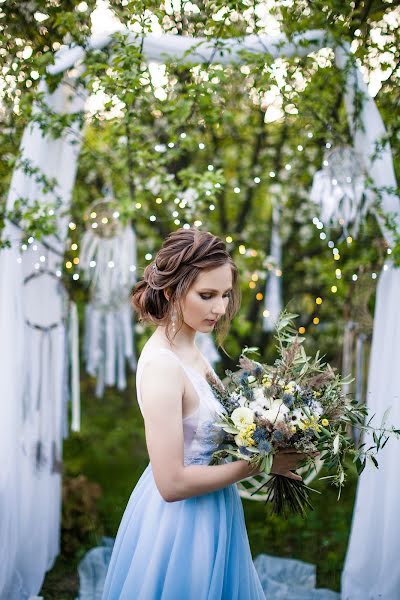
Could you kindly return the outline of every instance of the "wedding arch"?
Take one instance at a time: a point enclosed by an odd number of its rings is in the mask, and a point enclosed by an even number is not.
[[[3,541],[0,565],[0,596],[25,598],[38,593],[45,573],[52,565],[59,550],[62,442],[66,433],[66,413],[68,397],[72,397],[72,430],[80,430],[77,322],[76,306],[67,303],[60,284],[59,274],[69,223],[68,213],[80,149],[76,134],[79,129],[77,122],[57,140],[42,132],[34,121],[24,132],[21,145],[21,158],[30,160],[49,177],[56,177],[61,206],[56,233],[34,244],[46,267],[32,268],[32,247],[20,255],[19,248],[20,230],[8,221],[4,234],[15,243],[0,254],[0,378],[3,388],[1,450],[7,460],[0,473],[0,536]],[[347,77],[344,100],[353,146],[373,182],[366,192],[373,203],[379,190],[384,213],[395,215],[399,231],[399,203],[394,191],[396,183],[390,146],[385,139],[384,124],[358,68],[348,62],[350,50],[347,45],[333,45],[323,31],[310,31],[289,40],[282,36],[251,35],[240,38],[213,40],[166,35],[147,35],[141,39],[130,32],[130,43],[140,43],[145,60],[161,62],[168,58],[195,63],[213,62],[225,64],[244,61],[242,51],[265,54],[267,60],[278,57],[303,56],[322,47],[333,46],[337,68],[346,70]],[[392,566],[389,557],[394,555],[400,534],[397,508],[400,498],[400,485],[396,477],[397,453],[393,443],[387,445],[381,455],[379,472],[368,466],[360,477],[348,550],[342,581],[343,599],[356,600],[371,597],[392,597],[400,587],[400,575]],[[398,355],[396,341],[400,334],[400,314],[397,307],[400,294],[400,272],[388,258],[378,282],[367,394],[369,407],[380,418],[390,405],[392,422],[400,422]],[[50,110],[60,114],[74,113],[84,108],[86,96],[84,89],[76,87],[76,76],[87,52],[107,46],[113,37],[109,34],[88,40],[87,48],[75,47],[60,50],[48,72],[64,75],[55,92],[48,91],[44,80],[40,85],[45,104]],[[25,197],[33,201],[39,191],[38,182],[18,166],[13,174],[6,207],[11,210],[18,198]],[[387,243],[393,243],[393,231],[388,228],[381,214],[376,215]],[[360,92],[366,96],[360,112],[356,115],[356,97]],[[66,372],[67,347],[72,349],[70,360],[71,374]],[[30,458],[33,446],[37,464],[33,470]],[[32,420],[25,418],[27,414],[37,416]],[[380,153],[376,153],[377,144],[382,144]]]

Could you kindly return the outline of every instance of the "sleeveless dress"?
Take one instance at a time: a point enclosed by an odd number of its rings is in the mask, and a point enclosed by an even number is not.
[[[133,490],[118,530],[106,578],[102,600],[265,600],[265,596],[251,556],[241,500],[235,483],[213,492],[175,502],[166,502],[158,492],[150,462]],[[214,452],[222,442],[223,431],[213,426],[219,414],[225,410],[217,399],[206,379],[195,369],[183,363],[176,353],[166,348],[159,348],[154,352],[169,353],[178,361],[197,392],[199,403],[196,411],[183,419],[184,445],[184,465],[208,464]],[[136,376],[137,399],[143,415],[140,393],[140,381],[144,366],[155,355],[145,349],[139,358]],[[209,364],[209,369],[217,376]]]

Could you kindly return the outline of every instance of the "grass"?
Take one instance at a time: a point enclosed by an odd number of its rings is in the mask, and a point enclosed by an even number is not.
[[[82,427],[80,432],[72,434],[64,443],[64,474],[66,480],[84,474],[88,483],[83,482],[82,497],[78,497],[77,508],[73,503],[73,499],[66,498],[63,509],[64,513],[63,550],[52,569],[47,573],[41,592],[45,600],[76,600],[79,585],[77,573],[78,563],[88,549],[100,543],[102,535],[115,537],[118,526],[132,490],[148,463],[142,418],[135,399],[134,376],[130,376],[128,389],[122,394],[108,389],[103,400],[94,397],[94,382],[86,377],[82,383]],[[317,586],[340,591],[340,577],[349,535],[356,483],[356,478],[352,474],[343,490],[341,501],[337,502],[337,490],[325,481],[313,482],[313,487],[323,491],[322,495],[312,494],[313,509],[305,520],[296,516],[285,519],[270,515],[264,503],[245,500],[243,502],[248,534],[253,557],[261,553],[293,558],[313,563],[317,566]],[[90,481],[100,485],[100,497],[93,503],[90,497]],[[72,523],[72,529],[64,530],[68,515]],[[84,510],[84,495],[89,495],[86,506],[95,508]],[[74,510],[81,511],[75,521]]]

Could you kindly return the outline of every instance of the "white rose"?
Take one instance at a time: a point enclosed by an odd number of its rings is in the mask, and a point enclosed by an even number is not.
[[[257,387],[253,389],[253,393],[254,401],[258,404],[262,406],[266,405],[265,404],[265,400],[266,400],[264,395],[263,390],[261,387]]]
[[[231,414],[231,418],[236,427],[240,429],[248,426],[253,423],[254,419],[254,412],[248,408],[243,406],[235,409]]]
[[[289,413],[289,409],[283,404],[281,400],[274,400],[270,405],[270,406],[265,412],[265,417],[273,423],[283,421],[285,416]]]

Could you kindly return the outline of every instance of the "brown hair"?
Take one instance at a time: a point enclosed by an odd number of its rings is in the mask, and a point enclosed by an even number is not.
[[[168,235],[153,261],[144,270],[143,279],[136,284],[132,291],[132,304],[139,317],[139,321],[149,321],[158,325],[165,325],[167,338],[171,341],[171,314],[175,310],[176,316],[176,330],[179,330],[183,322],[183,316],[179,302],[184,298],[200,272],[204,269],[212,269],[227,263],[231,265],[232,273],[232,289],[225,314],[216,322],[215,329],[217,342],[220,347],[228,331],[232,319],[239,309],[240,303],[240,291],[238,283],[238,271],[236,266],[226,249],[225,243],[219,238],[210,233],[193,228],[181,228]],[[165,297],[164,290],[169,290],[169,300]]]

